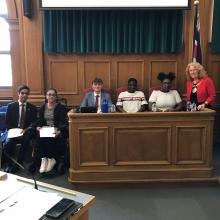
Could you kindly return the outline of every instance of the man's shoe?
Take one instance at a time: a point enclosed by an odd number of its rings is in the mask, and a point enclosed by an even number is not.
[[[51,171],[54,167],[56,163],[56,160],[53,158],[49,159],[51,158],[48,158],[48,162],[45,172],[47,172]]]
[[[45,158],[41,158],[41,165],[39,171],[41,173],[47,172],[46,171],[46,170],[48,163],[48,159],[44,157]]]

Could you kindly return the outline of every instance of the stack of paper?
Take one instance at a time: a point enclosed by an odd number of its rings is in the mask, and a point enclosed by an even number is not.
[[[42,127],[40,130],[40,137],[55,137],[55,128],[53,127]]]
[[[28,187],[25,187],[15,193],[6,200],[2,202],[0,202],[0,219],[9,220],[15,219],[19,217],[20,219],[25,220],[37,220],[46,213],[47,209],[48,210],[63,198],[57,195],[58,194],[43,192],[38,190],[32,189]]]

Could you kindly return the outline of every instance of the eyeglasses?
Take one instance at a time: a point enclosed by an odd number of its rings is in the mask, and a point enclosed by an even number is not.
[[[51,96],[55,97],[57,95],[54,93],[48,93],[47,96]]]

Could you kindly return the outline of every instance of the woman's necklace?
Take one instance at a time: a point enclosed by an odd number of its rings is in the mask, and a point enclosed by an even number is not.
[[[192,93],[196,93],[197,92],[197,88],[200,83],[199,80],[194,80],[193,83],[192,89]]]

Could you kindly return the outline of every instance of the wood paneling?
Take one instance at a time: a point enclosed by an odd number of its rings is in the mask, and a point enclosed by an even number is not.
[[[80,128],[78,137],[79,137],[79,145],[82,146],[79,150],[80,159],[79,166],[93,166],[108,165],[108,157],[109,159],[108,150],[108,128],[106,127],[93,127],[95,128],[90,127],[89,129],[84,128]],[[90,149],[88,152],[88,143],[90,143]]]
[[[204,111],[194,113],[190,112],[165,112],[161,113],[145,112],[133,114],[131,113],[110,113],[106,114],[78,113],[69,112],[70,162],[70,172],[69,180],[75,183],[88,182],[138,182],[159,181],[163,180],[170,181],[179,181],[196,180],[203,178],[207,180],[212,177],[213,166],[212,165],[212,148],[213,124],[215,111],[207,109]]]
[[[34,16],[33,19],[29,19],[23,16],[23,9],[21,0],[16,0],[14,1],[7,1],[8,11],[8,20],[10,28],[11,49],[12,61],[13,87],[13,99],[16,100],[17,98],[17,87],[21,84],[27,84],[31,89],[31,98],[34,102],[39,100],[39,99],[43,101],[44,87],[44,83],[42,51],[42,26],[41,15],[39,9],[39,1],[33,1],[33,12]]]
[[[49,82],[50,86],[55,88],[60,92],[58,93],[63,95],[66,94],[78,95],[79,94],[78,83],[78,66],[77,62],[67,61],[51,61],[50,64],[49,78],[50,78]]]
[[[204,127],[195,127],[191,126],[187,128],[185,127],[178,127],[178,132],[177,130],[178,135],[177,146],[177,163],[180,164],[190,164],[194,163],[197,164],[201,164],[205,163],[205,153],[206,139],[205,134],[206,136],[207,132]]]
[[[158,83],[157,76],[158,72],[163,71],[167,72],[171,71],[176,73],[175,87],[177,87],[183,97],[185,94],[185,68],[187,63],[191,61],[192,49],[193,25],[193,10],[186,10],[184,12],[184,45],[181,53],[175,54],[127,54],[123,55],[109,54],[61,54],[44,54],[42,51],[42,20],[39,8],[39,1],[33,1],[33,16],[31,20],[23,16],[21,0],[7,1],[9,13],[9,22],[11,31],[12,53],[13,77],[13,85],[15,89],[13,95],[14,99],[17,99],[16,89],[19,84],[24,83],[28,84],[32,88],[31,97],[33,102],[43,100],[45,88],[53,86],[58,89],[59,94],[67,98],[69,106],[75,106],[80,104],[83,96],[83,88],[90,87],[93,77],[102,77],[105,87],[111,88],[113,100],[117,100],[115,90],[122,85],[126,85],[128,78],[133,77],[137,78],[140,86],[144,91],[148,91],[148,89]],[[210,25],[210,21],[212,10],[212,5],[210,1],[200,0],[199,6],[201,22],[201,32],[203,59],[203,64],[211,75],[215,80],[218,93],[217,101],[220,105],[220,98],[219,78],[220,66],[218,63],[220,59],[220,55],[213,55],[209,49],[209,37],[211,30]],[[62,72],[62,79],[58,72]],[[191,1],[192,5],[193,9],[193,1]],[[51,62],[53,63],[51,68]]]
[[[104,84],[104,87],[111,88],[111,80],[110,82],[111,76],[111,68],[110,63],[111,62],[102,60],[98,59],[100,60],[94,61],[93,60],[89,61],[85,60],[84,63],[84,70],[83,74],[84,78],[84,88],[90,88],[92,82],[95,77],[98,77],[102,79]]]
[[[144,128],[136,127],[129,127],[131,126],[122,128],[115,127],[114,132],[114,136],[115,143],[114,143],[116,155],[115,153],[115,165],[129,165],[133,164],[133,165],[137,164],[141,165],[148,164],[167,164],[171,163],[171,148],[170,150],[171,142],[171,128],[169,127],[166,128],[162,127],[148,127],[150,128],[142,127]]]
[[[217,97],[217,101],[216,99],[217,103],[219,103],[220,105],[220,73],[219,75],[220,71],[219,73],[220,67],[220,58],[217,60],[213,59],[211,60],[209,66],[210,64],[210,70],[209,74],[213,79],[215,85]],[[219,74],[216,74],[217,73]]]
[[[158,73],[161,72],[174,72],[178,78],[178,75],[176,74],[180,74],[182,73],[178,73],[177,66],[177,60],[152,60],[150,63],[150,68],[151,70],[149,76],[149,81],[148,79],[149,84],[149,88],[151,87],[159,84],[159,82],[157,78]],[[173,83],[175,87],[176,85],[175,80]]]
[[[43,76],[43,70],[42,47],[42,29],[39,29],[42,23],[41,18],[41,14],[37,13],[33,13],[32,20],[27,17],[23,16],[23,13],[21,13],[22,19],[20,20],[22,24],[21,28],[22,30],[21,34],[22,34],[21,38],[23,47],[23,53],[25,66],[23,74],[22,82],[26,83],[31,89],[31,94],[37,95],[41,95],[44,91]],[[39,1],[32,1],[33,7],[34,8],[38,8],[39,6]],[[23,11],[22,7],[20,11]]]
[[[128,60],[124,59],[123,61],[118,61],[117,64],[117,69],[116,80],[117,78],[116,86],[117,88],[123,86],[127,85],[127,82],[129,78],[136,78],[140,87],[140,88],[144,88],[145,82],[145,75],[144,60]]]

